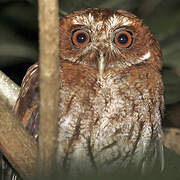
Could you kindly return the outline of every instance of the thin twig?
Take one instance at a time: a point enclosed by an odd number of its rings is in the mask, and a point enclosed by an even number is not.
[[[40,163],[41,175],[46,176],[51,176],[51,171],[55,164],[56,145],[58,122],[57,123],[58,117],[58,97],[59,83],[60,85],[59,78],[59,31],[58,0],[39,0],[39,18],[40,40],[40,115],[39,138],[39,153]]]

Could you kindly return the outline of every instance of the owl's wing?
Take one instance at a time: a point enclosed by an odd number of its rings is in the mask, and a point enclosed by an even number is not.
[[[163,140],[164,136],[163,135],[162,128],[160,132],[158,135],[159,140],[157,146],[158,144],[158,152],[160,163],[161,171],[165,170],[164,169],[164,155]],[[161,100],[160,111],[159,109],[161,116],[161,122],[163,121],[164,117],[164,98],[165,97],[161,96]]]
[[[38,64],[33,64],[28,70],[22,82],[21,90],[17,101],[14,108],[15,115],[17,116],[17,119],[19,119],[30,134],[30,135],[34,136],[37,141],[38,136],[39,120],[39,68]],[[17,172],[15,171],[8,161],[3,155],[0,151],[0,175],[1,175],[0,179],[3,180],[19,180],[21,179]]]
[[[156,163],[158,166],[158,170],[160,166],[160,170],[163,171],[164,169],[164,155],[163,138],[163,132],[160,128],[159,132],[156,137],[152,143],[146,156],[144,161],[143,162],[141,172],[142,170],[142,173],[146,172],[150,170],[152,170]],[[158,112],[159,110],[160,117],[160,121],[161,123],[164,118],[164,98],[162,95],[160,98],[160,106]],[[152,163],[149,163],[150,162]]]
[[[149,172],[151,172],[151,171],[155,166],[155,169],[158,165],[158,171],[160,166],[160,170],[163,171],[164,169],[164,150],[162,140],[163,133],[161,133],[157,135],[159,136],[158,138],[160,139],[158,139],[154,142],[153,143],[150,147],[148,152],[142,164],[142,166],[141,170],[142,174]]]
[[[156,143],[156,147],[157,145],[156,149],[159,162],[161,171],[165,170],[164,169],[164,153],[163,142],[163,138],[164,138],[162,129],[159,130],[157,141]],[[161,117],[160,122],[162,122],[164,118],[164,98],[162,94],[160,97],[160,105],[159,109],[160,117]]]
[[[14,110],[16,117],[21,121],[23,125],[32,136],[37,140],[38,136],[39,120],[39,101],[40,97],[39,86],[39,65],[36,63],[29,68],[22,82],[20,94],[18,99],[15,105]]]

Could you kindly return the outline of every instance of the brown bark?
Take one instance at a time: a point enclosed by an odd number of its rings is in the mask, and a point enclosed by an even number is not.
[[[179,156],[180,154],[180,129],[174,128],[166,128],[164,131],[164,146],[171,150],[176,152]]]
[[[17,171],[20,175],[22,177],[25,179],[32,179],[36,173],[36,168],[38,151],[36,142],[35,141],[26,131],[22,126],[19,121],[17,121],[14,117],[12,113],[8,108],[3,102],[4,101],[0,100],[0,148],[1,150],[9,161]]]
[[[59,28],[58,5],[58,0],[39,0],[39,18],[40,40],[40,116],[39,139],[39,153],[40,163],[41,175],[46,176],[46,175],[51,176],[51,171],[55,164],[55,159],[57,140],[58,116],[57,109],[58,111],[58,106],[59,74]]]

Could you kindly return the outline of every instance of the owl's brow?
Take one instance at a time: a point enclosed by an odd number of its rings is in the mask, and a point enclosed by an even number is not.
[[[115,14],[108,18],[107,22],[106,20],[107,27],[107,31],[110,31],[113,27],[114,29],[117,25],[124,26],[129,26],[133,25],[134,21],[127,17],[120,15],[119,16]]]
[[[128,26],[133,24],[133,22],[130,18],[123,16],[118,16],[114,14],[114,15],[109,18],[108,19],[109,22],[112,27],[113,25],[113,27],[117,25],[117,24],[121,24],[123,26]]]
[[[106,22],[107,30],[108,31],[117,26],[117,25],[124,26],[130,26],[135,22],[132,19],[122,15],[113,14],[113,15],[108,18],[105,22]],[[94,17],[90,12],[87,17],[87,15],[85,15],[75,16],[73,19],[73,24],[82,24],[90,27],[91,26],[96,27],[95,29],[97,30],[97,26],[99,30],[100,28],[103,23],[103,19],[98,21],[99,22],[96,22]]]
[[[84,15],[82,15],[74,17],[73,22],[73,24],[83,24],[87,26],[89,26],[94,23],[94,15],[93,17],[91,13],[89,13],[88,16]]]

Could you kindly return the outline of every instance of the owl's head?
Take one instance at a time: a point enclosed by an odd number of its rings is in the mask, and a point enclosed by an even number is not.
[[[116,70],[138,65],[141,64],[147,64],[157,69],[157,70],[161,68],[161,53],[158,42],[156,41],[146,25],[143,24],[142,20],[139,19],[133,14],[123,10],[103,9],[87,9],[83,10],[77,11],[64,17],[60,20],[60,55],[61,59],[77,64],[84,64],[96,69],[99,73],[101,78],[108,69],[112,68]]]

